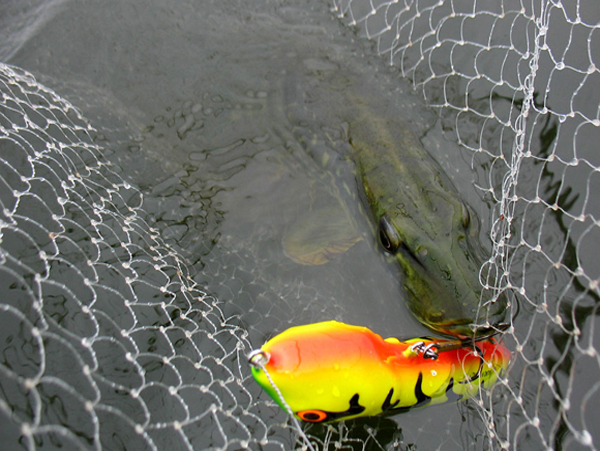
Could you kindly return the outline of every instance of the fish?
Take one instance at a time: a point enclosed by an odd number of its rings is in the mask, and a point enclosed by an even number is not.
[[[269,340],[259,349],[251,352],[248,357],[253,377],[260,387],[284,410],[292,413],[297,419],[313,423],[328,423],[368,416],[396,414],[418,408],[475,396],[482,387],[489,390],[502,376],[510,363],[511,354],[507,347],[494,336],[479,340],[449,340],[426,337],[409,339],[402,341],[396,338],[383,338],[366,327],[351,325],[332,320],[292,327]]]
[[[291,83],[288,116],[297,129],[318,128],[319,114],[313,112],[301,113],[297,111],[319,105],[324,110],[320,114],[345,126],[346,153],[355,163],[358,191],[356,199],[362,199],[376,228],[376,236],[383,250],[393,256],[403,271],[403,286],[407,295],[407,305],[418,321],[437,334],[462,338],[487,335],[506,326],[505,319],[510,302],[506,293],[483,288],[480,278],[482,263],[486,261],[484,249],[479,240],[479,221],[470,208],[461,198],[457,190],[440,165],[429,155],[405,120],[400,117],[381,114],[383,107],[377,107],[372,99],[359,93],[355,86],[344,77],[341,87],[336,86],[336,76],[327,76],[321,85],[312,86],[309,92],[299,94],[297,76]],[[315,157],[319,161],[332,161],[320,155]]]
[[[346,251],[363,239],[354,227],[345,209],[339,204],[334,203],[325,207],[313,210],[292,224],[287,231],[282,240],[282,244],[285,255],[298,264],[316,266],[328,263],[335,256]]]

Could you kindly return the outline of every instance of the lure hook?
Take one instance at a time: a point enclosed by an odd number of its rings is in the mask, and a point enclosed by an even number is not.
[[[434,342],[425,345],[425,342],[421,341],[412,345],[410,349],[414,353],[418,354],[422,354],[422,357],[426,359],[437,360],[439,355],[439,345]]]

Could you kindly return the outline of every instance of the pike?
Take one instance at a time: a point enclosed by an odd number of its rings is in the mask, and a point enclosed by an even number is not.
[[[298,93],[299,80],[292,77],[287,86],[288,99],[287,113],[291,123],[302,125],[295,127],[296,135],[311,153],[311,140],[296,131],[308,128],[318,128],[319,116],[313,111],[306,112],[306,104],[323,104],[326,111],[319,113],[347,125],[346,137],[349,156],[355,163],[359,189],[357,198],[362,196],[377,227],[377,235],[383,249],[393,256],[403,270],[403,285],[408,296],[407,303],[411,311],[420,322],[435,333],[462,338],[487,335],[506,327],[504,320],[509,303],[506,294],[484,290],[479,275],[484,259],[484,251],[478,237],[479,229],[477,221],[442,168],[425,150],[403,118],[382,116],[376,112],[371,100],[357,93],[351,85],[336,86],[336,76],[328,76],[323,90],[316,86],[302,94]],[[344,250],[355,243],[344,236],[345,247],[336,246]],[[332,161],[322,156],[313,155],[315,161]],[[330,232],[332,244],[340,239]]]

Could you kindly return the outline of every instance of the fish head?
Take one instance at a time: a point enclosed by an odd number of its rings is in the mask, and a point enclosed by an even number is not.
[[[442,191],[429,192],[425,189],[416,209],[392,208],[378,212],[378,238],[384,249],[395,256],[404,271],[404,286],[408,295],[409,306],[419,321],[434,331],[441,334],[466,337],[486,334],[503,322],[508,300],[504,293],[497,294],[491,289],[486,289],[481,271],[484,253],[478,239],[479,227],[465,204],[452,195],[444,195]]]

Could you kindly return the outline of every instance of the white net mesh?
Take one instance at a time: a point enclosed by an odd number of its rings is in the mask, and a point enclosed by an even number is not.
[[[495,388],[495,400],[485,407],[491,446],[514,448],[596,449],[600,442],[600,430],[597,425],[600,379],[597,330],[599,307],[599,265],[596,257],[600,251],[599,154],[595,140],[599,135],[599,40],[600,7],[596,1],[519,1],[483,2],[457,1],[379,2],[335,1],[335,10],[377,45],[377,50],[422,92],[428,105],[439,108],[445,127],[455,132],[460,144],[470,153],[478,187],[495,202],[492,230],[494,249],[489,264],[499,286],[515,292],[518,298],[513,326],[505,339],[516,352],[505,383]]]
[[[73,106],[38,84],[31,76],[3,65],[1,77],[2,101],[1,129],[2,229],[2,337],[3,349],[1,387],[2,434],[26,449],[100,449],[169,449],[242,447],[267,441],[267,431],[252,408],[252,395],[243,387],[248,377],[244,355],[248,347],[247,334],[224,317],[216,301],[203,293],[192,280],[185,263],[146,222],[141,206],[142,194],[114,173],[91,138],[94,131]]]
[[[291,136],[262,122],[245,123],[269,107],[266,97],[273,85],[261,84],[250,93],[165,95],[167,104],[138,134],[123,131],[119,107],[109,101],[89,102],[101,92],[53,82],[90,111],[82,112],[23,70],[0,64],[0,261],[0,439],[7,449],[288,449],[303,446],[285,415],[253,382],[244,356],[266,338],[292,324],[335,318],[370,327],[383,335],[406,335],[412,326],[402,308],[376,304],[385,314],[369,316],[375,306],[351,302],[349,293],[375,300],[388,299],[392,289],[377,277],[385,263],[374,258],[364,267],[333,263],[324,283],[319,280],[320,269],[300,269],[273,250],[278,230],[295,215],[285,211],[277,216],[264,205],[282,206],[273,194],[288,186],[312,199],[334,189],[321,187],[318,174],[297,175],[304,163]],[[600,160],[595,139],[600,136],[598,77],[600,7],[592,0],[575,2],[334,0],[333,12],[376,44],[375,48],[441,115],[440,134],[461,147],[436,152],[450,172],[458,155],[470,163],[453,176],[458,186],[476,184],[484,235],[492,236],[493,248],[483,273],[491,275],[485,282],[514,293],[512,326],[504,338],[514,355],[509,371],[493,390],[466,404],[422,409],[392,419],[379,418],[306,428],[317,447],[329,449],[595,449],[599,447],[600,363],[597,333],[600,268],[596,256],[600,254]],[[257,38],[261,52],[275,52],[264,61],[295,61],[298,36],[281,35],[305,22],[317,37],[305,62],[318,71],[338,62],[341,46],[319,50],[326,37],[336,45],[353,37],[327,21],[323,4],[296,2],[304,15],[283,2],[266,11],[223,10],[240,21],[244,45],[251,47],[252,20],[267,22]],[[37,8],[10,17],[27,17],[21,28],[12,24],[3,57],[53,76],[38,42],[20,61],[18,50],[32,33],[23,32]],[[185,148],[186,158],[153,165],[141,156],[155,142]],[[354,49],[351,54],[363,72],[376,71],[374,60]],[[197,28],[191,9],[173,7],[185,36],[184,16]],[[271,81],[279,66],[271,65],[263,79]],[[244,204],[243,220],[230,213]],[[323,31],[331,25],[340,38],[333,38]],[[165,167],[174,168],[169,177],[157,177]],[[96,113],[109,106],[114,117]],[[270,43],[270,33],[279,33],[277,44]],[[421,140],[437,146],[430,133]],[[83,116],[99,117],[99,127]],[[257,220],[269,214],[272,219],[264,225]],[[140,21],[144,30],[161,30]],[[231,74],[233,85],[247,86]],[[128,53],[125,67],[136,66]],[[299,196],[296,208],[310,201]],[[224,28],[239,33],[231,21]],[[401,82],[392,69],[391,83]],[[50,28],[43,36],[58,37]],[[59,60],[60,71],[69,63]]]

